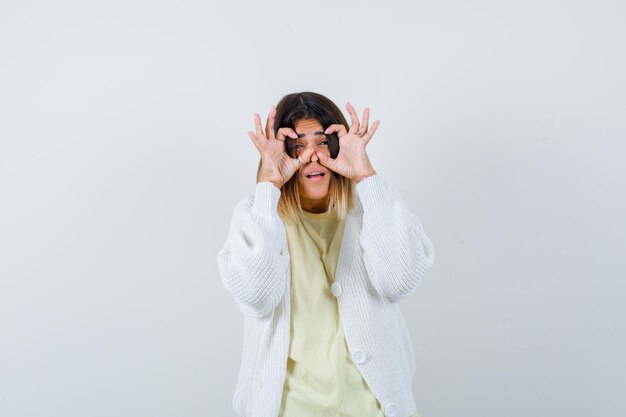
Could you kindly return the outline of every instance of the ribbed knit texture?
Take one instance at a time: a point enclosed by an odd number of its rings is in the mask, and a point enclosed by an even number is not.
[[[434,249],[418,218],[410,212],[396,191],[377,174],[361,181],[356,185],[357,203],[347,217],[335,277],[342,290],[337,299],[346,341],[356,365],[381,405],[386,417],[408,417],[418,411],[411,390],[415,368],[415,359],[410,336],[397,303],[413,291],[434,262]],[[216,257],[222,281],[244,315],[244,339],[241,364],[233,401],[234,410],[242,417],[277,417],[285,378],[290,330],[290,266],[285,227],[277,212],[280,190],[269,181],[256,184],[255,194],[241,200],[236,206],[225,245]]]

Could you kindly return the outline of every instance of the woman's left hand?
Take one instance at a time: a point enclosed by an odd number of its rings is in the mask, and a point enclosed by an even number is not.
[[[321,164],[327,168],[345,177],[352,179],[357,183],[364,178],[377,174],[370,162],[365,150],[366,145],[372,137],[381,122],[377,119],[368,130],[369,116],[369,108],[365,109],[363,115],[363,122],[360,124],[355,110],[350,103],[347,103],[347,109],[350,115],[352,124],[348,132],[342,124],[334,124],[328,127],[324,133],[327,134],[337,132],[339,140],[339,152],[335,160],[322,152],[316,153]]]

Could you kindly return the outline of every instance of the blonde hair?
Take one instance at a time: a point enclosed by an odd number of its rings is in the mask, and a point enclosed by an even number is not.
[[[330,181],[328,195],[328,206],[327,210],[340,219],[345,219],[349,211],[354,205],[354,181],[330,170]],[[297,223],[303,211],[298,190],[299,178],[297,171],[281,188],[281,194],[278,204],[278,214],[285,223],[290,224]],[[257,170],[257,183],[260,179],[262,161],[260,158]]]

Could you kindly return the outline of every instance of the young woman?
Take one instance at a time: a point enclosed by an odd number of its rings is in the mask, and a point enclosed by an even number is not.
[[[349,102],[350,127],[337,105],[318,93],[303,92],[286,95],[270,112],[264,130],[259,115],[255,113],[255,132],[247,132],[260,155],[255,192],[238,203],[234,211],[226,243],[217,256],[222,281],[244,315],[244,347],[232,405],[239,415],[247,417],[402,417],[419,416],[412,391],[415,362],[411,340],[398,303],[412,291],[434,263],[434,249],[419,220],[405,205],[399,195],[373,168],[365,149],[379,125],[378,120],[369,127],[369,110],[365,109],[361,122]]]

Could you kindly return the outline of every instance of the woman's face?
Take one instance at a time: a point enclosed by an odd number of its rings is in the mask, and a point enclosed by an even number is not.
[[[321,212],[326,211],[328,201],[327,199],[329,190],[330,180],[332,174],[330,170],[320,164],[317,157],[314,152],[309,162],[306,163],[294,174],[299,176],[298,181],[298,187],[302,208],[307,211],[314,212]],[[312,148],[318,153],[324,153],[330,157],[330,152],[324,129],[320,123],[314,119],[300,119],[295,124],[295,129],[298,139],[291,139],[296,152],[296,156],[300,156],[305,149]],[[315,173],[321,173],[321,175],[315,175]]]

